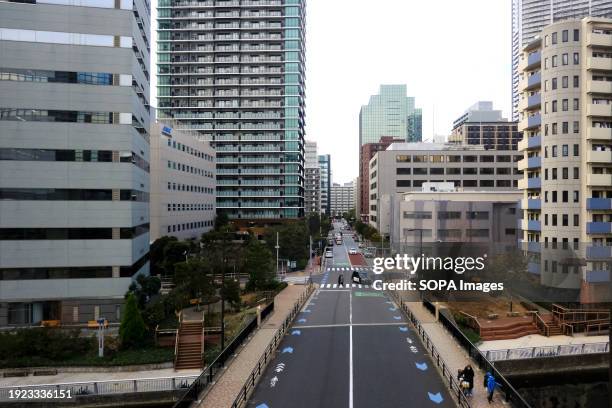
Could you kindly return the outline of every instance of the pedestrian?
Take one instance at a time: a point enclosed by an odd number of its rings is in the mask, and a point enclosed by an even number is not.
[[[492,401],[494,392],[496,387],[501,385],[500,384],[496,382],[495,378],[489,371],[485,376],[485,382],[487,390],[487,399],[489,403],[489,405]]]
[[[343,274],[340,274],[338,277],[338,284],[339,286],[343,286],[344,281]]]
[[[464,381],[468,382],[469,386],[468,387],[467,393],[468,397],[473,395],[474,382],[474,378],[475,374],[470,364],[464,368],[464,369],[462,373],[463,375]]]

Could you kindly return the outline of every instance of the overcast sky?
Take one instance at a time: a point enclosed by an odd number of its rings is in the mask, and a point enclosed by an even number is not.
[[[379,84],[407,84],[408,95],[416,97],[416,106],[423,109],[423,138],[431,140],[432,134],[450,134],[452,121],[477,100],[492,100],[496,109],[503,109],[505,118],[510,116],[510,77],[511,73],[510,44],[510,0],[441,0],[437,1],[395,0],[307,0],[307,17],[306,138],[317,142],[319,153],[331,153],[333,181],[343,183],[351,180],[358,175],[358,121],[360,107],[368,102],[369,96],[378,93]]]

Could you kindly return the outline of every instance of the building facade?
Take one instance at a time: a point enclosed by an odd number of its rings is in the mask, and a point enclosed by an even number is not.
[[[355,187],[353,182],[343,183],[345,184],[334,183],[331,187],[331,202],[330,206],[331,210],[331,215],[335,217],[340,217],[354,208]]]
[[[542,283],[557,287],[580,288],[581,282],[594,283],[609,281],[612,239],[612,19],[588,18],[580,20],[568,20],[545,27],[538,38],[525,46],[519,64],[521,71],[519,86],[521,96],[519,101],[520,117],[519,127],[524,137],[518,146],[524,157],[518,164],[525,174],[518,187],[523,191],[522,239],[529,250],[533,250],[532,271],[541,274]],[[541,248],[558,248],[573,248],[576,253],[572,255],[585,261],[584,265],[564,265]],[[566,272],[569,267],[575,274],[556,274],[557,270]]]
[[[422,143],[393,143],[386,150],[377,152],[369,162],[369,222],[383,234],[389,234],[389,219],[398,211],[399,195],[403,193],[421,190],[424,184],[430,182],[438,183],[443,182],[451,183],[460,191],[478,190],[483,191],[505,191],[517,188],[518,182],[522,177],[517,167],[517,162],[523,157],[515,151],[487,150],[482,146]]]
[[[523,135],[518,131],[516,122],[508,122],[508,120],[502,117],[502,111],[493,109],[493,103],[489,101],[480,101],[467,109],[466,112],[453,122],[453,129],[448,141],[452,143],[474,145],[483,145],[486,149],[509,150],[516,150],[519,141]]]
[[[533,40],[541,31],[545,27],[555,22],[571,19],[577,19],[587,16],[612,18],[612,3],[608,0],[512,0],[511,9],[512,20],[511,24],[512,74],[511,86],[512,90],[512,120],[517,121],[519,117],[519,76],[520,70],[518,66],[523,47]]]
[[[37,325],[46,319],[76,325],[102,317],[119,322],[125,294],[135,274],[149,274],[149,58],[150,4],[145,0],[105,2],[39,1],[28,3],[0,2],[0,52],[2,59],[0,74],[0,254],[0,325]]]
[[[321,181],[317,150],[317,144],[313,141],[306,141],[305,148],[305,193],[304,197],[305,209],[305,214],[316,213],[321,213]]]
[[[367,222],[369,219],[369,163],[373,156],[379,151],[384,150],[393,143],[400,143],[404,140],[387,136],[383,136],[375,143],[367,143],[361,146],[359,158],[360,162],[359,187],[359,191],[358,198],[359,202],[358,211],[356,214],[363,222]]]
[[[331,165],[331,156],[328,154],[324,155],[319,155],[318,158],[320,173],[320,191],[321,213],[323,214],[330,215],[331,205],[331,182],[332,178]]]
[[[162,236],[174,236],[181,240],[192,239],[199,239],[201,235],[214,227],[215,215],[215,191],[216,179],[215,152],[210,143],[199,139],[199,135],[196,131],[176,130],[171,125],[158,122],[151,126],[151,187],[150,206],[151,228],[151,242]]]
[[[409,244],[424,242],[444,242],[485,243],[504,244],[515,248],[517,240],[517,208],[522,194],[518,191],[500,191],[491,192],[477,191],[430,192],[426,191],[411,192],[403,194],[399,206],[399,218],[395,223],[399,224],[396,228],[390,227],[396,237],[391,241],[398,243]]]
[[[204,139],[213,141],[217,154],[217,209],[232,218],[265,221],[301,217],[304,213],[304,202],[305,0],[233,1],[200,0],[186,3],[182,0],[159,0],[158,7],[158,105],[160,119],[171,118],[182,128],[198,130]]]

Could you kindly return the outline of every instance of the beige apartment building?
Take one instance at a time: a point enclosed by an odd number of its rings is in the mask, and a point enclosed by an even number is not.
[[[215,188],[216,184],[215,151],[208,141],[199,140],[197,132],[193,131],[176,129],[171,125],[157,123],[151,126],[151,194],[150,198],[151,242],[162,236],[174,236],[180,239],[196,239],[214,227],[215,211]]]
[[[530,270],[541,275],[541,283],[557,287],[579,289],[583,282],[596,284],[610,281],[610,262],[612,255],[612,19],[589,18],[565,21],[550,25],[543,29],[539,37],[524,47],[519,64],[520,116],[519,129],[524,135],[518,147],[525,157],[518,164],[524,175],[518,186],[523,192],[522,208],[523,212],[522,235],[525,247],[532,255]],[[579,262],[569,262],[567,253],[560,257],[549,249],[570,250]],[[581,293],[586,302],[589,295]]]

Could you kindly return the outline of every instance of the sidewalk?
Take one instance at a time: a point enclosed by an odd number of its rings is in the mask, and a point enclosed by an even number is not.
[[[290,285],[275,297],[274,310],[270,316],[240,351],[221,375],[205,397],[197,406],[221,408],[230,407],[246,382],[249,376],[277,331],[302,293],[308,289],[306,285]]]
[[[486,390],[483,385],[484,372],[480,370],[476,364],[471,359],[463,347],[454,339],[452,335],[445,330],[441,324],[435,321],[435,317],[416,299],[402,297],[408,308],[420,322],[423,328],[428,335],[443,359],[454,373],[470,364],[475,372],[473,396],[468,399],[472,408],[497,407],[509,407],[510,405],[504,401],[504,396],[497,389],[494,395],[492,404],[488,404]]]

